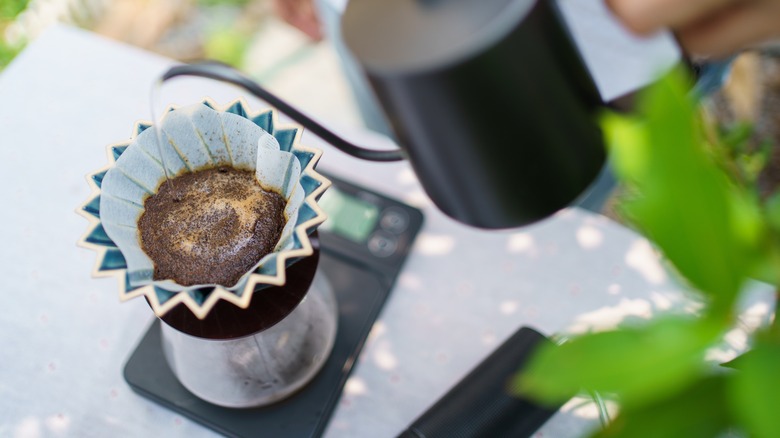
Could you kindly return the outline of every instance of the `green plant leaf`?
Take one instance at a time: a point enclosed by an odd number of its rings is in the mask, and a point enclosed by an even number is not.
[[[750,350],[742,354],[729,361],[720,364],[720,366],[731,369],[736,370],[742,370],[742,363],[746,357],[751,356],[752,352]]]
[[[716,377],[707,377],[694,383],[682,391],[668,398],[638,409],[625,409],[606,429],[595,434],[596,438],[708,438],[720,436],[732,423],[726,400],[726,377],[718,376]]]
[[[601,124],[608,142],[611,147],[611,156],[613,163],[613,169],[622,181],[635,185],[648,177],[651,149],[648,144],[646,124],[637,118],[611,112],[603,113]],[[632,149],[627,150],[628,146]]]
[[[758,345],[748,353],[739,358],[738,371],[731,377],[729,389],[731,406],[736,417],[740,419],[752,436],[763,438],[775,438],[780,436],[780,345]]]
[[[733,156],[745,153],[746,151],[746,145],[752,137],[754,130],[754,128],[752,124],[744,122],[738,122],[732,126],[726,127],[718,127],[720,142],[729,152]]]
[[[524,371],[515,378],[514,387],[518,392],[545,403],[553,404],[563,402],[582,389],[593,390],[608,394],[616,394],[627,406],[640,404],[666,397],[678,391],[705,369],[704,358],[706,349],[720,332],[707,322],[670,318],[655,322],[645,328],[630,328],[584,336],[559,346],[549,346],[542,349],[534,357]]]
[[[0,4],[0,22],[13,20],[16,17],[23,11],[25,10],[30,0],[3,0]]]
[[[240,68],[243,64],[244,56],[249,45],[250,39],[248,35],[238,29],[228,28],[223,27],[214,30],[208,33],[204,46],[204,50],[207,58],[214,59]]]
[[[767,217],[769,223],[775,230],[780,230],[780,192],[776,192],[769,197],[766,201],[765,205]]]
[[[754,269],[752,273],[752,277],[760,281],[774,285],[780,285],[780,250],[774,247],[772,247],[766,259],[761,261]]]
[[[655,85],[642,99],[640,118],[622,118],[613,114],[604,118],[603,126],[614,158],[613,162],[619,177],[634,187],[639,195],[626,202],[624,207],[631,220],[657,245],[685,278],[719,305],[720,310],[729,309],[755,259],[746,240],[755,240],[760,217],[752,214],[742,201],[744,197],[730,182],[708,153],[705,140],[693,101],[687,95],[686,81],[676,72]]]

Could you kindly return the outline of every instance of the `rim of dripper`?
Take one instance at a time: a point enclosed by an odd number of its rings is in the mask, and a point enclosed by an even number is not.
[[[100,217],[100,200],[102,179],[141,132],[153,126],[152,122],[140,121],[135,123],[131,138],[126,141],[108,145],[106,149],[109,163],[100,169],[87,175],[87,179],[92,191],[87,201],[76,212],[91,222],[87,231],[78,242],[79,246],[94,250],[99,253],[91,275],[95,277],[117,277],[119,284],[120,300],[124,301],[145,295],[156,315],[160,316],[179,304],[183,304],[199,318],[205,318],[216,303],[223,299],[243,309],[249,306],[254,292],[259,287],[284,285],[286,281],[286,267],[299,259],[314,254],[308,235],[328,217],[316,201],[332,183],[315,169],[323,151],[300,145],[303,127],[293,123],[279,125],[277,112],[273,108],[263,111],[252,111],[245,99],[239,98],[222,107],[209,97],[199,101],[215,111],[236,114],[250,121],[275,137],[282,147],[295,155],[301,163],[302,170],[300,180],[305,192],[304,204],[312,210],[313,216],[297,223],[294,229],[294,249],[277,252],[274,275],[251,273],[246,284],[238,293],[234,293],[221,286],[201,288],[193,291],[170,292],[154,284],[137,287],[131,286],[127,274],[127,263],[117,246],[108,236],[103,228]],[[201,301],[192,295],[206,296]],[[177,107],[170,106],[165,113]]]

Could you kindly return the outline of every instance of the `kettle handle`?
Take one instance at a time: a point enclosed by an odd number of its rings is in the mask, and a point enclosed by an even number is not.
[[[161,77],[161,83],[179,76],[193,76],[207,78],[229,83],[237,86],[247,91],[256,97],[268,103],[323,140],[341,151],[354,157],[368,161],[383,162],[400,161],[406,159],[406,155],[401,149],[389,150],[374,150],[360,147],[348,141],[304,114],[237,70],[225,64],[211,61],[197,63],[177,65],[167,70]]]

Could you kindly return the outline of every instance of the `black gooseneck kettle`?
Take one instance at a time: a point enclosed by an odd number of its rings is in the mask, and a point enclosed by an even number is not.
[[[231,68],[214,63],[175,66],[163,75],[163,81],[181,75],[208,77],[241,86],[337,148],[359,158],[376,161],[392,161],[408,158],[428,195],[443,212],[464,224],[487,229],[518,227],[540,220],[567,206],[584,191],[600,172],[606,155],[596,117],[601,98],[557,8],[552,0],[351,0],[342,19],[342,32],[347,44],[363,68],[402,147],[396,151],[373,151],[351,144]]]

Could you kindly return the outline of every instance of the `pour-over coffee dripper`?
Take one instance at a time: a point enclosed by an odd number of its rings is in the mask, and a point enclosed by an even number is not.
[[[198,397],[220,406],[249,407],[270,403],[291,394],[312,378],[327,359],[335,339],[337,323],[335,298],[324,276],[317,273],[319,248],[315,230],[326,218],[316,201],[331,183],[314,170],[321,152],[299,145],[300,128],[279,126],[273,111],[252,112],[242,100],[222,108],[207,99],[199,106],[172,109],[160,124],[171,146],[161,150],[171,155],[167,160],[155,155],[153,131],[148,123],[139,123],[131,141],[109,147],[110,165],[88,177],[94,194],[79,212],[93,224],[80,243],[99,252],[95,276],[119,276],[121,300],[143,296],[164,323],[162,347],[169,365],[180,382]],[[181,286],[170,280],[152,280],[149,259],[138,246],[137,219],[143,211],[143,200],[165,181],[168,175],[227,165],[243,168],[255,165],[260,183],[275,189],[287,199],[285,213],[287,224],[276,249],[264,258],[234,286],[206,285]],[[169,172],[163,172],[165,166],[175,167]],[[166,120],[176,120],[176,125],[166,124]]]

